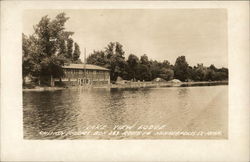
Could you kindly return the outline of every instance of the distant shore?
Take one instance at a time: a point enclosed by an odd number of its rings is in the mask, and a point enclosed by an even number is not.
[[[67,89],[86,88],[115,88],[124,89],[143,88],[147,88],[166,87],[179,87],[198,86],[203,86],[208,85],[206,86],[223,85],[228,85],[228,81],[203,81],[199,82],[181,82],[177,83],[169,82],[132,82],[120,84],[93,85],[79,86],[60,87],[45,87],[37,86],[33,88],[23,88],[23,91],[51,91]]]
[[[122,84],[112,84],[108,87],[113,88],[148,88],[165,87],[183,87],[194,86],[211,85],[209,86],[216,85],[227,85],[228,83],[228,81],[204,81],[202,82],[181,82],[177,83],[169,82],[134,82]]]

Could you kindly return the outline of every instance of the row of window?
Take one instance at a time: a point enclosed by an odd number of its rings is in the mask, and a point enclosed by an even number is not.
[[[77,81],[79,79],[84,79],[82,78],[72,78],[65,77],[61,78],[61,81]],[[87,79],[96,81],[100,80],[99,81],[105,80],[108,81],[109,79],[110,78],[105,78],[101,77],[97,78],[99,77],[95,77],[91,78],[87,77]],[[60,80],[56,80],[54,81],[58,81]]]
[[[85,72],[84,70],[80,69],[64,69],[64,71],[67,75],[67,73],[72,74],[84,74]],[[102,71],[91,70],[90,72],[90,70],[86,70],[86,75],[87,74],[92,74],[90,73],[97,74],[108,74],[108,72]]]

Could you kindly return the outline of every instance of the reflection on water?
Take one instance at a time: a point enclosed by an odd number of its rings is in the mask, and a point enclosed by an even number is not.
[[[41,131],[48,131],[52,132],[61,131],[82,131],[89,125],[107,125],[107,129],[111,129],[116,125],[134,124],[141,125],[167,125],[166,130],[193,131],[222,131],[223,135],[219,138],[227,138],[227,100],[228,86],[205,86],[203,87],[180,87],[162,88],[140,89],[89,89],[68,89],[56,91],[32,92],[23,92],[23,109],[24,139],[79,139],[92,138],[89,136],[77,136],[71,137],[55,135],[45,137],[38,133]],[[112,139],[112,137],[102,136],[101,139]],[[163,136],[162,138],[182,138],[180,137],[173,137]],[[156,139],[160,137],[149,136],[148,138]],[[125,138],[136,138],[131,136]]]

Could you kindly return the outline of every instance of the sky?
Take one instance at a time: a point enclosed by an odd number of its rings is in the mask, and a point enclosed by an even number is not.
[[[65,12],[70,19],[65,23],[66,31],[74,31],[73,40],[79,44],[81,52],[81,59],[84,60],[84,48],[86,48],[87,56],[95,50],[103,50],[109,42],[120,42],[123,46],[126,58],[131,53],[139,56],[146,54],[150,59],[159,61],[168,60],[173,65],[177,57],[184,55],[189,65],[193,66],[198,63],[202,63],[206,66],[213,64],[217,67],[228,67],[227,26],[227,13],[225,9],[82,9],[80,10],[26,10],[23,14],[23,33],[27,35],[34,33],[33,26],[37,24],[43,16],[47,15],[53,19],[58,13]]]

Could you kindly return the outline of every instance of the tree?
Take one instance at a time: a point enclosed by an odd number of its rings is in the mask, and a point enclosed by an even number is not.
[[[145,54],[141,56],[140,61],[141,64],[149,66],[150,62],[149,64],[148,56]]]
[[[197,64],[197,68],[195,68],[195,70],[196,80],[201,81],[205,81],[206,79],[207,74],[207,70],[206,67],[203,66],[203,64]]]
[[[185,56],[181,56],[177,58],[174,66],[174,76],[175,78],[180,80],[182,81],[186,81],[188,78],[188,67],[189,67],[187,62]]]
[[[109,67],[109,63],[107,59],[107,56],[106,56],[104,51],[93,51],[93,53],[89,55],[87,59],[87,63],[96,65],[101,66],[108,68]]]
[[[162,78],[168,81],[173,79],[174,75],[174,71],[169,68],[163,68],[162,70],[161,68],[161,73],[159,74],[160,78]]]
[[[216,73],[215,76],[216,80],[228,80],[228,69],[223,67],[219,69],[218,68]]]
[[[162,64],[162,68],[171,69],[171,65],[169,61],[168,60],[164,60]]]
[[[58,48],[62,39],[61,33],[63,33],[65,23],[68,19],[68,17],[65,17],[65,13],[62,13],[57,15],[55,19],[51,21],[47,16],[43,17],[39,23],[35,27],[35,32],[34,34],[37,39],[37,51],[35,51],[41,55],[39,64],[41,67],[40,76],[38,77],[43,77],[50,76],[51,80],[51,84],[52,82],[52,78],[55,77],[61,76],[63,75],[61,67],[62,64],[63,66],[63,57],[62,57],[56,54],[59,52]]]
[[[122,47],[124,47],[118,42],[110,42],[106,48],[105,52],[107,57],[108,63],[109,63],[108,67],[110,70],[110,77],[112,81],[116,81],[117,77],[119,76],[123,76],[124,74],[126,64],[124,54],[125,56],[125,53]]]
[[[212,63],[209,67],[209,69],[214,70],[216,73],[217,69]]]
[[[130,75],[129,74],[130,79],[131,79],[135,80],[136,70],[137,72],[137,67],[139,63],[139,60],[137,56],[133,54],[130,54],[127,61],[128,65],[128,72]]]
[[[110,75],[111,81],[116,81],[117,77],[119,76],[123,77],[122,76],[126,75],[126,70],[125,72],[127,65],[126,66],[125,56],[124,58],[125,53],[123,49],[123,46],[118,42],[111,42],[106,46],[104,51],[93,51],[93,52],[87,59],[87,63],[93,64],[106,67],[106,68],[110,69]]]
[[[23,78],[29,75],[30,73],[30,69],[32,65],[31,66],[30,60],[31,62],[30,58],[31,60],[30,55],[32,54],[30,54],[31,52],[29,46],[30,48],[30,42],[26,35],[24,34],[22,34],[22,59],[23,57],[22,62],[22,74]],[[23,80],[24,82],[24,79]]]
[[[69,43],[67,44],[68,48],[66,48],[66,41],[69,40],[73,43],[73,39],[69,38],[74,32],[66,31],[64,26],[66,22],[69,18],[64,13],[60,13],[52,20],[46,16],[42,17],[38,24],[34,26],[34,34],[28,37],[23,34],[23,72],[24,76],[30,75],[39,79],[43,78],[47,78],[47,77],[51,78],[51,84],[53,77],[59,77],[63,76],[62,65],[70,60],[66,57],[70,52]]]
[[[70,60],[73,60],[72,53],[73,55],[73,43],[74,43],[72,38],[69,38],[67,41],[67,52],[65,57]]]
[[[74,47],[73,58],[73,62],[76,63],[77,63],[78,59],[79,61],[80,53],[80,48],[78,44],[76,43],[74,43]]]
[[[154,60],[155,61],[151,60],[150,61],[150,69],[149,69],[151,76],[151,80],[155,79],[156,78],[160,77],[161,71],[161,65],[158,61]]]
[[[212,69],[208,68],[207,71],[206,77],[205,80],[208,81],[214,81],[215,79],[216,72]]]
[[[149,60],[147,55],[145,54],[140,57],[140,61],[136,55],[132,54],[129,55],[126,61],[124,57],[125,53],[123,50],[122,45],[118,42],[110,42],[104,50],[100,51],[94,51],[87,59],[88,63],[97,65],[105,67],[111,70],[110,71],[111,81],[115,81],[118,76],[120,76],[128,80],[135,79],[143,81],[150,81],[158,77],[162,78],[166,80],[170,80],[174,78],[184,81],[192,80],[195,81],[199,81],[228,80],[228,69],[226,68],[217,69],[214,65],[207,67],[203,66],[203,64],[199,64],[193,67],[188,65],[185,56],[181,56],[177,58],[175,64],[171,65],[169,61],[165,60],[161,62],[154,60]]]
[[[136,80],[137,79],[141,81],[145,81],[143,80],[147,81],[150,81],[151,79],[151,74],[148,66],[147,66],[143,64],[138,64],[136,72],[137,72],[136,76]]]
[[[58,51],[58,55],[66,56],[67,52],[66,44],[65,40],[61,39],[60,41],[59,39],[59,46]]]
[[[38,77],[40,73],[41,69],[41,66],[38,64],[39,60],[39,56],[36,52],[35,40],[33,36],[31,36],[29,37],[24,34],[22,34],[22,68],[23,84],[25,84],[25,77],[29,76],[33,76]]]

